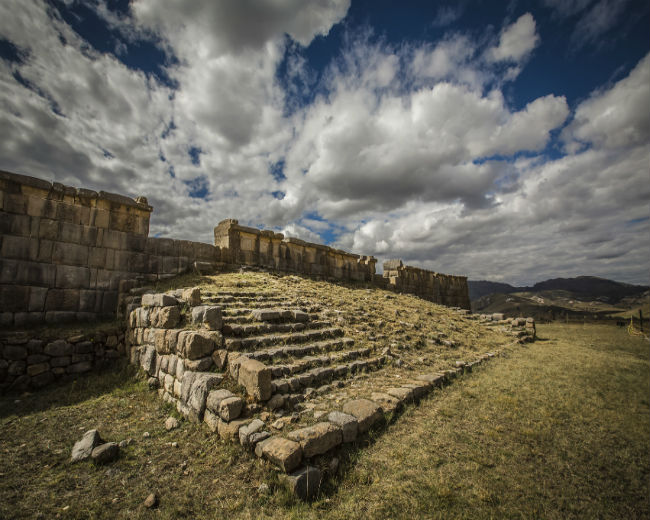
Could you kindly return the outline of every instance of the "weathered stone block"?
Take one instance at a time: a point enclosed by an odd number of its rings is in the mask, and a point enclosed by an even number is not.
[[[172,296],[162,293],[147,293],[142,296],[142,305],[145,307],[159,307],[174,306],[178,305],[178,300]]]
[[[140,363],[143,370],[151,376],[155,376],[156,356],[156,348],[150,345],[148,345],[143,347],[140,357]]]
[[[191,315],[193,324],[201,324],[209,330],[221,330],[222,326],[222,318],[221,307],[215,306],[197,306],[192,309]]]
[[[5,235],[2,241],[1,256],[5,258],[10,258],[22,260],[36,260],[38,256],[38,239],[24,236],[19,236]]]
[[[251,422],[251,419],[238,420],[234,420],[229,422],[224,421],[218,417],[217,422],[217,431],[220,437],[225,440],[232,440],[230,441],[238,440],[238,432],[241,427],[246,425]]]
[[[177,348],[182,356],[189,359],[199,359],[211,355],[215,348],[215,342],[209,334],[204,332],[184,331],[179,334],[178,346]]]
[[[16,345],[6,345],[3,350],[3,357],[8,360],[19,360],[27,358],[28,352],[26,348],[22,346]]]
[[[84,289],[89,287],[90,275],[90,271],[87,267],[82,267],[63,265],[56,265],[56,288],[74,288],[79,289],[84,288]]]
[[[259,321],[269,321],[278,320],[280,317],[280,311],[276,309],[254,309],[251,314],[254,320]]]
[[[57,340],[47,344],[44,348],[44,353],[50,356],[70,356],[73,352],[73,345],[69,343],[64,340]]]
[[[69,356],[62,356],[58,357],[52,357],[50,360],[50,366],[53,368],[63,367],[67,367],[71,362],[71,357]]]
[[[259,361],[243,357],[238,358],[239,366],[237,379],[239,383],[245,387],[248,394],[252,396],[257,400],[262,401],[268,400],[271,396],[272,392],[272,384],[271,386],[272,374],[271,369]]]
[[[354,416],[358,421],[358,430],[360,434],[366,431],[375,423],[381,420],[383,416],[383,410],[381,406],[367,399],[360,399],[350,401],[344,404],[343,409],[344,413]]]
[[[292,471],[299,466],[302,459],[302,449],[299,443],[277,436],[273,436],[257,444],[256,449],[256,455],[259,448],[262,455],[268,460],[279,467],[284,471],[288,473]]]
[[[42,312],[45,307],[45,301],[48,289],[45,287],[30,287],[29,298],[28,310],[32,312],[39,311],[37,312]]]
[[[354,416],[338,411],[333,411],[328,416],[328,420],[332,423],[340,427],[342,432],[342,442],[354,442],[356,439],[358,431],[358,421]]]
[[[222,400],[235,396],[232,392],[226,389],[218,389],[209,392],[206,402],[206,407],[216,414],[220,413],[219,412],[219,407]]]
[[[342,443],[342,431],[340,427],[330,422],[321,422],[311,426],[292,431],[288,434],[289,439],[300,443],[305,457],[310,457],[325,453],[330,449]]]
[[[192,307],[200,305],[201,301],[200,287],[193,287],[195,288],[184,289],[181,295],[181,299],[187,303]]]
[[[242,446],[247,447],[251,444],[251,436],[260,431],[264,426],[264,422],[259,419],[255,419],[248,424],[239,428],[239,441]]]
[[[42,373],[47,372],[50,368],[50,367],[49,363],[37,363],[39,364],[28,365],[27,368],[27,374],[32,377]]]
[[[303,500],[309,500],[315,496],[320,488],[321,480],[321,471],[316,467],[310,466],[306,466],[288,475],[284,475],[281,479],[287,486],[294,495]]]
[[[212,359],[210,356],[202,358],[195,360],[185,359],[184,361],[185,369],[192,371],[203,372],[207,371],[212,367],[213,363]]]
[[[45,311],[77,311],[79,307],[79,302],[80,294],[78,289],[49,289],[46,296],[45,307]],[[63,316],[58,317],[62,318]]]
[[[201,373],[185,372],[184,376],[183,385],[185,385],[185,378],[190,374],[194,374],[188,395],[186,402],[191,412],[189,418],[195,422],[200,422],[203,418],[203,414],[205,410],[208,393],[219,385],[223,379],[220,375],[208,373]]]
[[[107,250],[105,248],[97,247],[90,247],[89,250],[88,264],[90,267],[105,268],[106,266],[106,254]]]
[[[57,241],[54,244],[52,254],[52,261],[59,264],[72,265],[80,265],[84,266],[87,265],[88,259],[88,247],[76,244]]]
[[[219,415],[223,420],[228,422],[235,419],[239,417],[242,411],[243,407],[243,401],[240,397],[234,396],[222,400],[219,405]]]
[[[154,326],[159,328],[166,329],[171,329],[175,327],[179,324],[181,318],[180,309],[176,306],[168,306],[164,307],[160,307],[156,315],[156,319],[153,323]]]
[[[79,373],[83,373],[92,370],[92,362],[88,361],[82,361],[77,363],[69,365],[67,368],[67,372],[72,374]]]
[[[220,421],[219,417],[208,409],[206,409],[204,413],[204,421],[208,427],[213,433],[217,432],[218,426],[218,422]]]
[[[212,354],[212,360],[219,370],[221,370],[226,366],[228,355],[228,351],[225,349],[216,349]]]

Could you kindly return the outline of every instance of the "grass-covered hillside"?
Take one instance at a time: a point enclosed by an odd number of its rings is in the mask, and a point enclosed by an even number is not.
[[[274,469],[242,447],[219,439],[204,426],[182,421],[179,429],[166,431],[164,421],[176,412],[162,402],[133,368],[123,364],[100,374],[91,374],[36,393],[0,396],[0,518],[566,518],[648,518],[648,485],[650,452],[647,441],[650,436],[648,342],[613,326],[538,325],[538,342],[520,345],[498,325],[483,324],[435,304],[358,285],[333,284],[296,277],[253,273],[175,280],[157,289],[200,284],[204,291],[267,291],[318,302],[322,314],[340,325],[356,344],[381,352],[388,346],[391,357],[382,371],[359,374],[339,391],[356,393],[381,382],[377,378],[441,370],[492,349],[501,355],[395,415],[387,415],[384,424],[337,454],[339,465],[331,470],[314,502],[300,502],[284,490]],[[132,440],[108,466],[69,462],[72,445],[90,428],[97,428],[107,441]],[[152,491],[160,497],[158,508],[148,509],[142,503]],[[306,414],[319,410],[318,400]]]

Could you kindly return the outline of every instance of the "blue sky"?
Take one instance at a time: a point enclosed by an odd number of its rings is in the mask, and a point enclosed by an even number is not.
[[[641,0],[583,0],[415,2],[327,0],[222,1],[124,0],[6,0],[0,6],[0,168],[78,186],[146,196],[154,207],[151,234],[211,242],[215,223],[225,218],[384,259],[395,257],[432,270],[524,285],[552,277],[591,274],[634,283],[649,283],[650,119],[650,4]]]

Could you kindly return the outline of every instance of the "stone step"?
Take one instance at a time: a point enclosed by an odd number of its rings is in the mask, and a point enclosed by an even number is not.
[[[332,366],[319,367],[313,368],[298,375],[285,378],[276,378],[272,380],[272,385],[274,393],[284,394],[291,393],[303,393],[309,388],[316,388],[327,384],[335,380],[345,379],[362,371],[374,371],[380,369],[386,361],[386,355],[360,360],[356,360]]]
[[[247,357],[269,364],[282,362],[293,359],[296,359],[313,354],[330,352],[352,347],[354,344],[354,339],[345,337],[312,343],[284,346],[261,350],[244,354]]]
[[[244,324],[237,324],[225,323],[222,330],[225,336],[232,337],[244,337],[257,336],[276,332],[280,333],[299,332],[310,330],[322,329],[332,327],[331,321],[312,321],[304,323],[288,321],[286,322],[276,323],[256,322]]]
[[[316,341],[323,339],[340,337],[344,335],[344,331],[339,328],[325,328],[296,333],[263,335],[244,338],[225,338],[225,346],[227,350],[254,350],[261,347],[275,345],[301,343]]]
[[[262,295],[254,296],[241,296],[221,295],[217,295],[206,298],[215,303],[238,303],[253,302],[251,303],[260,302],[281,302],[289,300],[290,298],[286,296],[266,296]]]
[[[246,308],[239,308],[229,309],[222,309],[223,322],[233,324],[258,323],[251,314],[254,309]],[[320,315],[317,313],[309,313],[309,320],[314,321],[319,321]],[[285,310],[293,310],[307,312],[304,308],[285,308]]]
[[[207,291],[209,292],[204,293],[210,297],[219,297],[223,296],[236,297],[258,297],[262,296],[267,297],[274,297],[281,296],[281,293],[273,291],[266,292],[254,291],[242,291],[224,290],[220,290],[216,292]]]
[[[325,355],[321,356],[307,356],[288,364],[273,364],[271,367],[273,377],[280,378],[294,376],[302,373],[316,367],[327,366],[344,363],[350,361],[361,358],[369,357],[371,353],[371,348],[362,348],[343,352],[329,356]]]

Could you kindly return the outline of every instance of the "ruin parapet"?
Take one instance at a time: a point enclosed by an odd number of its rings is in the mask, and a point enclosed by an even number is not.
[[[376,261],[374,257],[357,255],[320,244],[312,243],[293,237],[285,237],[280,233],[243,226],[234,219],[226,219],[218,224],[214,230],[215,245],[228,252],[230,263],[264,267],[280,270],[327,277],[344,280],[373,281]]]
[[[414,294],[422,298],[433,302],[452,307],[457,307],[470,310],[470,304],[467,277],[439,273],[403,264],[402,260],[398,259],[385,261],[383,265],[385,283],[387,287],[397,291]]]

